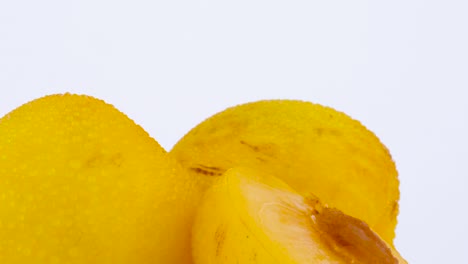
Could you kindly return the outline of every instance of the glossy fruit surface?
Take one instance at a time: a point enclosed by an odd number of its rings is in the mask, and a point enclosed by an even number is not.
[[[327,204],[337,208],[352,216],[363,220],[386,241],[392,245],[398,212],[399,183],[395,165],[388,151],[375,135],[357,121],[338,111],[312,103],[292,100],[272,100],[249,103],[230,108],[209,118],[193,129],[176,144],[170,152],[195,178],[206,177],[205,188],[209,188],[212,180],[231,167],[241,166],[254,168],[279,178],[303,195],[314,194]]]
[[[195,264],[222,263],[251,263],[264,264],[277,263],[286,264],[319,263],[326,264],[333,263],[337,264],[354,263],[360,264],[375,263],[388,264],[407,263],[400,256],[362,221],[344,214],[339,210],[326,207],[315,198],[304,198],[278,179],[244,168],[235,168],[229,170],[214,183],[207,191],[198,210],[193,230],[193,252]]]
[[[140,127],[112,106],[91,97],[66,94],[44,97],[23,105],[0,119],[0,263],[185,263],[191,263],[189,235],[192,207],[190,195],[193,189],[192,182],[174,160]]]

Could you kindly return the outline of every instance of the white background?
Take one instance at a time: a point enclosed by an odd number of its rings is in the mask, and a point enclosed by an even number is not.
[[[250,0],[222,1],[197,0],[147,1],[51,1],[0,0],[0,116],[30,100],[48,94],[68,91],[93,95],[113,104],[141,125],[167,149],[195,125],[207,117],[229,106],[259,99],[286,98],[307,100],[334,107],[361,121],[379,136],[391,151],[399,169],[401,184],[401,208],[397,233],[396,246],[410,263],[468,263],[468,205],[468,168],[468,1],[440,0],[347,1],[343,0],[271,1]]]

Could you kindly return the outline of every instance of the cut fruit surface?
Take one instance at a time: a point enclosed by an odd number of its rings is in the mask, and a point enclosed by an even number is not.
[[[360,220],[344,214],[339,210],[329,208],[314,197],[305,198],[277,178],[261,174],[251,169],[235,168],[229,170],[214,183],[207,191],[198,210],[193,229],[193,254],[195,264],[222,263],[279,263],[283,264],[322,263],[376,263],[389,264],[406,263],[396,251]]]
[[[206,120],[193,129],[178,142],[170,152],[195,178],[206,178],[205,188],[209,187],[212,180],[230,168],[240,166],[255,168],[279,178],[303,195],[314,193],[324,202],[352,216],[363,220],[388,243],[392,244],[398,211],[399,183],[395,165],[388,151],[375,135],[357,121],[342,113],[326,107],[306,102],[290,100],[271,100],[254,102],[230,108]]]
[[[150,263],[191,263],[190,236],[192,212],[192,181],[176,161],[169,157],[160,145],[130,119],[110,105],[91,97],[65,94],[44,97],[23,105],[0,119],[0,263]]]

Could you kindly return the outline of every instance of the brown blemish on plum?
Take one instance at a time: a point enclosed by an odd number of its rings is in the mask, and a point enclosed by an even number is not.
[[[318,127],[314,129],[315,134],[320,137],[321,136],[326,135],[337,136],[341,136],[341,134],[338,130],[334,129],[328,129],[326,128]]]
[[[241,139],[240,144],[244,145],[248,147],[255,152],[259,152],[260,151],[260,147],[250,144],[242,140]]]
[[[276,149],[276,145],[270,143],[258,145],[255,145],[251,143],[249,143],[244,140],[240,140],[239,143],[247,147],[253,151],[261,154],[265,157],[274,158],[277,156]],[[265,159],[263,158],[259,158],[263,161],[265,161]]]
[[[398,201],[394,201],[392,207],[392,208],[390,216],[394,217],[393,216],[398,214],[399,210],[399,206]]]
[[[198,166],[192,167],[189,169],[193,171],[195,171],[194,172],[208,176],[221,176],[224,172],[225,170],[221,168],[217,167],[207,166],[200,164],[196,165]]]

